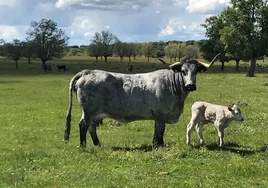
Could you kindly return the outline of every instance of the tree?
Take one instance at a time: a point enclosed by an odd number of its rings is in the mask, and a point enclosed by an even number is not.
[[[0,39],[0,56],[3,56],[4,54],[4,47],[3,49],[4,40],[2,39]]]
[[[205,24],[201,25],[206,29],[206,35],[208,38],[208,40],[203,41],[199,43],[200,47],[200,50],[203,54],[203,58],[207,60],[208,60],[212,59],[215,55],[216,54],[220,53],[222,54],[221,57],[224,57],[225,52],[224,51],[224,44],[221,42],[220,37],[220,31],[224,26],[223,20],[217,16],[211,16],[205,20]],[[225,69],[224,68],[224,62],[225,64],[224,58],[222,58],[220,59],[221,65],[222,63],[221,70]]]
[[[176,43],[170,42],[172,43],[167,43],[169,44],[165,46],[164,51],[166,55],[170,58],[170,63],[172,62],[172,58],[176,58],[178,49],[178,45]]]
[[[69,56],[76,56],[78,54],[79,50],[79,48],[70,48],[68,53],[66,54]]]
[[[254,75],[256,64],[256,60],[262,56],[267,55],[268,42],[268,2],[265,0],[231,0],[231,6],[226,9],[219,15],[215,17],[215,20],[222,23],[222,25],[213,31],[220,35],[220,41],[224,46],[227,52],[228,52],[234,56],[240,56],[239,60],[240,59],[250,59],[250,67],[247,74],[248,77],[253,77]]]
[[[90,44],[87,49],[87,54],[90,56],[95,57],[96,61],[97,63],[98,61],[98,57],[102,56],[103,50],[103,45],[99,44]]]
[[[188,45],[187,47],[186,45],[185,54],[187,59],[195,59],[199,57],[198,51],[197,47],[196,47],[193,45]]]
[[[32,63],[31,62],[31,59],[34,55],[34,46],[31,41],[25,41],[27,42],[22,42],[22,45],[24,49],[23,52],[23,57],[26,57],[28,60],[28,64]]]
[[[67,43],[69,38],[66,35],[65,37],[65,33],[62,29],[58,29],[56,23],[49,19],[50,20],[44,19],[42,19],[38,22],[32,21],[31,25],[26,34],[28,35],[27,37],[27,41],[32,43],[34,47],[34,52],[36,56],[37,57],[41,59],[43,69],[45,69],[45,62],[54,58],[60,58],[64,56],[65,52],[65,48],[67,47]]]
[[[124,43],[123,43],[119,41],[119,42],[116,43],[114,47],[114,50],[116,54],[120,57],[120,62],[122,63],[123,58],[126,54],[127,49],[126,48],[127,46],[126,45],[128,44]]]
[[[151,43],[145,43],[143,46],[143,53],[145,57],[147,57],[148,60],[147,60],[149,64],[149,60],[153,53],[153,44]]]
[[[15,64],[17,70],[18,68],[18,61],[21,57],[23,53],[24,47],[23,49],[23,44],[20,40],[16,39],[14,39],[13,42],[4,44],[4,55],[8,57],[9,58],[10,58],[15,61]]]
[[[99,44],[103,45],[103,55],[105,59],[105,62],[107,62],[107,57],[112,56],[113,52],[114,46],[119,40],[117,38],[114,34],[107,30],[108,31],[101,31],[101,33],[95,33],[95,35],[93,37],[92,42],[95,44]]]
[[[165,56],[165,52],[164,49],[166,45],[167,44],[163,41],[158,41],[160,42],[154,42],[152,43],[153,47],[153,52],[152,57],[157,58],[161,58]]]
[[[180,62],[181,60],[181,58],[185,56],[186,50],[186,44],[184,43],[179,43],[177,48],[177,52],[176,53],[179,60]]]
[[[129,64],[131,60],[131,56],[135,53],[133,52],[135,49],[135,44],[133,43],[125,43],[125,56],[127,56],[129,60]]]
[[[140,43],[132,43],[133,48],[132,46],[133,50],[132,51],[133,55],[132,53],[133,56],[134,61],[135,60],[137,55],[141,55],[140,56],[142,55],[142,44]]]

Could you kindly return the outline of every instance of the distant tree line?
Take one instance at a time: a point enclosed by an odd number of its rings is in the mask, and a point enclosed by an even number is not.
[[[137,42],[125,42],[121,41],[113,34],[109,31],[102,31],[99,33],[95,33],[90,45],[86,46],[84,45],[79,47],[77,46],[70,46],[68,49],[67,55],[72,56],[80,56],[87,55],[95,58],[95,60],[97,63],[99,58],[104,57],[104,61],[107,62],[108,57],[113,56],[119,57],[120,62],[122,62],[124,58],[127,58],[130,63],[132,57],[134,61],[138,55],[140,57],[142,56],[146,57],[148,62],[150,62],[150,58],[162,58],[166,56],[170,58],[170,62],[172,62],[172,58],[175,62],[178,58],[179,62],[182,58],[189,59],[194,58],[198,58],[200,53],[198,43],[193,41],[188,41],[184,42],[178,41],[163,42],[165,41],[153,42],[145,42],[141,43]]]

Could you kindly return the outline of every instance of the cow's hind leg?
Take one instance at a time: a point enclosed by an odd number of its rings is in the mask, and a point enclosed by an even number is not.
[[[80,147],[86,147],[86,135],[89,125],[89,120],[85,117],[84,112],[79,123],[80,133]]]
[[[164,142],[163,138],[165,130],[165,122],[159,121],[156,120],[155,123],[155,128],[153,140],[153,146],[164,146]]]
[[[97,136],[96,129],[96,127],[100,124],[97,122],[91,122],[88,129],[92,139],[94,145],[96,146],[96,145],[100,146],[99,140]]]

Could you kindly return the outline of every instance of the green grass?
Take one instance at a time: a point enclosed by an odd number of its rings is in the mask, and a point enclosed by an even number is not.
[[[79,146],[79,134],[78,124],[81,112],[75,99],[73,110],[73,115],[70,142],[66,145],[62,142],[65,119],[65,115],[68,104],[68,84],[73,75],[82,68],[97,68],[119,72],[125,72],[127,62],[121,63],[115,58],[109,63],[100,62],[97,66],[92,65],[92,60],[84,57],[76,58],[69,57],[62,60],[52,61],[53,73],[44,73],[38,60],[30,64],[19,62],[19,69],[15,70],[14,64],[6,59],[0,59],[0,187],[159,187],[268,187],[268,152],[265,147],[268,143],[268,98],[268,82],[267,69],[256,69],[256,77],[252,78],[245,77],[247,70],[243,68],[240,72],[234,72],[234,62],[227,63],[225,72],[219,72],[219,63],[206,73],[199,74],[197,80],[197,91],[191,93],[186,100],[184,111],[180,118],[179,122],[173,125],[167,125],[165,136],[165,148],[152,149],[153,121],[137,121],[121,126],[110,126],[114,122],[108,119],[99,127],[97,132],[103,147],[94,147],[89,136],[87,149],[83,150]],[[212,126],[204,126],[204,136],[207,147],[200,147],[195,131],[192,137],[193,147],[188,147],[185,143],[186,127],[190,118],[190,108],[193,102],[198,100],[227,105],[236,102],[243,104],[241,109],[245,118],[245,122],[233,122],[225,131],[225,146],[222,150],[216,146],[217,134]],[[132,61],[135,72],[145,72],[164,67],[155,60],[149,64],[143,59]],[[55,64],[65,63],[70,69],[66,72],[57,72]],[[240,67],[244,67],[247,63],[242,63]]]

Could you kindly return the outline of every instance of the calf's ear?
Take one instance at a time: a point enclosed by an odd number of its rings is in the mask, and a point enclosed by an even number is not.
[[[228,110],[232,112],[233,111],[235,110],[230,106],[228,106]]]

